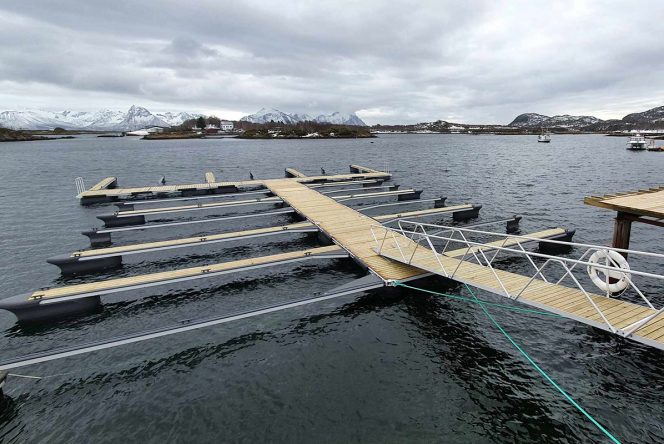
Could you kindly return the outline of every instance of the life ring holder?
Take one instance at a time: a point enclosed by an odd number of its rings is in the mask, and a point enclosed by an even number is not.
[[[630,266],[624,256],[613,250],[601,249],[595,251],[588,260],[591,264],[606,265],[618,268],[625,271],[608,270],[591,265],[587,265],[587,272],[593,283],[604,292],[611,294],[619,294],[626,290],[630,284],[631,280]],[[610,282],[607,282],[606,275],[610,278]]]

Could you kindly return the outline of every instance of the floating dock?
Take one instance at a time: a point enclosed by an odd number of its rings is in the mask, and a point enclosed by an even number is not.
[[[358,165],[350,165],[351,174],[308,176],[292,168],[285,169],[286,178],[217,183],[213,173],[206,173],[206,184],[175,185],[156,187],[117,188],[117,178],[108,178],[78,195],[82,203],[107,202],[130,199],[132,205],[196,199],[197,204],[114,212],[114,218],[139,218],[147,215],[191,211],[206,208],[222,209],[245,204],[266,203],[286,206],[276,211],[130,227],[99,229],[87,233],[92,243],[110,242],[110,233],[188,225],[271,215],[295,213],[305,221],[277,226],[82,251],[49,259],[65,273],[94,270],[118,265],[126,255],[205,245],[222,242],[290,233],[317,233],[329,245],[305,250],[244,259],[201,266],[41,290],[1,300],[0,307],[11,311],[21,320],[47,320],[85,311],[100,305],[100,296],[114,293],[199,279],[313,259],[352,259],[368,272],[367,276],[345,284],[320,296],[251,312],[264,313],[417,279],[435,274],[550,311],[655,347],[664,348],[664,319],[649,301],[645,306],[566,286],[544,277],[543,267],[536,267],[533,258],[565,264],[570,275],[576,265],[585,264],[608,270],[619,278],[627,275],[624,268],[588,262],[586,255],[575,261],[564,257],[550,256],[545,251],[582,245],[569,243],[575,231],[558,228],[537,231],[526,236],[504,235],[495,241],[470,242],[462,235],[461,247],[451,248],[460,241],[448,233],[479,233],[485,236],[497,234],[476,230],[488,222],[463,227],[434,225],[419,223],[413,231],[404,230],[404,224],[418,224],[414,218],[447,214],[459,223],[478,217],[481,206],[468,204],[444,207],[445,198],[429,199],[435,207],[369,217],[362,211],[396,204],[379,204],[353,209],[343,203],[359,199],[396,195],[400,200],[419,199],[421,191],[393,187],[384,193],[365,189],[391,179],[391,174]],[[186,326],[90,346],[75,347],[75,352],[54,353],[13,362],[13,367],[100,349],[195,328]],[[493,263],[497,255],[502,252],[525,255],[537,271],[531,276],[496,269]],[[270,194],[264,198],[223,202],[203,203],[211,194],[244,192]],[[241,314],[198,322],[196,328],[250,316]],[[501,220],[510,233],[518,226],[520,217]],[[363,188],[349,190],[328,190],[339,185],[359,185]],[[530,243],[539,243],[537,253],[529,252],[523,247]],[[442,252],[437,251],[436,241],[446,242]],[[629,276],[648,275],[633,270]],[[371,192],[355,194],[355,190]],[[386,225],[397,223],[399,228]],[[420,244],[425,239],[429,246]]]
[[[77,251],[70,254],[51,257],[46,261],[59,267],[63,274],[87,273],[118,267],[122,264],[122,256],[148,253],[172,249],[201,247],[211,244],[261,237],[298,233],[319,233],[319,228],[309,222],[301,222],[292,224],[247,230],[235,232],[226,232],[194,237],[175,239],[89,250]],[[403,217],[414,218],[448,214],[458,218],[457,214],[464,214],[468,215],[468,211],[473,211],[475,207],[468,204],[428,209],[399,213],[382,215],[372,217],[375,221],[387,223]],[[98,233],[102,235],[111,233]],[[549,236],[548,230],[545,235]]]
[[[324,242],[334,244],[363,267],[385,280],[398,276],[405,279],[404,272],[416,277],[418,271],[399,265],[391,265],[368,249],[369,227],[376,222],[390,223],[406,214],[410,217],[422,217],[450,213],[455,221],[463,221],[477,217],[481,206],[467,204],[444,208],[445,198],[426,199],[434,204],[433,208],[370,217],[341,203],[361,199],[371,199],[396,195],[398,203],[367,205],[362,210],[407,203],[420,198],[421,190],[401,189],[394,185],[389,191],[371,193],[368,186],[391,178],[391,174],[356,165],[350,169],[361,173],[309,177],[290,171],[292,178],[251,181],[251,185],[260,185],[261,192],[268,190],[272,196],[260,199],[240,200],[144,209],[114,212],[113,219],[127,219],[134,223],[143,223],[146,215],[193,211],[203,208],[227,208],[239,205],[262,203],[276,204],[288,206],[287,210],[297,214],[307,222],[281,226],[187,238],[77,252],[52,258],[50,262],[60,267],[64,273],[88,272],[118,266],[124,255],[135,254],[287,233],[317,232]],[[0,307],[14,312],[20,320],[43,320],[99,304],[99,295],[111,292],[124,291],[147,283],[151,286],[172,282],[175,275],[178,281],[198,278],[198,273],[205,274],[220,267],[225,271],[238,271],[247,265],[242,261],[240,265],[227,263],[193,269],[179,270],[95,283],[41,290],[27,295],[22,295],[0,301]],[[84,232],[95,245],[109,240],[112,232],[125,230],[161,228],[244,217],[255,217],[259,214],[184,221],[138,227],[120,227]],[[342,190],[337,193],[328,193],[330,186],[339,184],[353,185],[362,184],[360,190],[367,192],[357,194]],[[249,261],[263,261],[267,264],[278,264],[291,259],[289,254],[283,257],[255,258]],[[127,195],[127,189],[95,190],[106,196]],[[100,216],[105,223],[113,225],[106,216]],[[303,256],[307,257],[314,253],[304,251]],[[271,211],[260,214],[275,214],[279,211]]]
[[[139,197],[161,197],[171,195],[189,196],[211,194],[221,194],[237,192],[248,189],[265,188],[265,180],[259,180],[195,183],[191,184],[150,186],[123,188],[117,188],[117,179],[114,178],[112,189],[109,185],[104,188],[98,187],[82,191],[77,195],[82,205],[111,202]],[[390,179],[392,174],[362,167],[363,170],[371,170],[371,172],[331,175],[295,177],[291,180],[301,183],[311,183],[332,182],[377,179]],[[351,171],[357,171],[357,166],[351,166]]]
[[[105,227],[118,227],[132,225],[137,225],[146,223],[146,216],[150,216],[177,213],[197,211],[206,211],[224,208],[257,205],[274,205],[283,206],[283,200],[278,196],[244,200],[236,200],[220,202],[191,204],[171,207],[161,207],[136,210],[117,211],[113,213],[100,215],[96,217],[104,222]],[[407,189],[390,191],[333,196],[332,199],[343,201],[395,196],[401,201],[418,199],[421,194],[422,190]],[[265,181],[265,183],[270,183],[270,181]]]
[[[336,246],[329,246],[306,250],[247,259],[143,275],[68,286],[38,291],[25,295],[0,301],[0,308],[9,309],[6,304],[11,303],[10,310],[22,321],[37,321],[65,316],[88,311],[101,305],[99,296],[120,292],[175,283],[185,281],[207,278],[219,275],[314,259],[348,258],[348,254],[342,249]]]

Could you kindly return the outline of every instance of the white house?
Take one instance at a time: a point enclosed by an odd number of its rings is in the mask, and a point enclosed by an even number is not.
[[[222,131],[233,131],[234,127],[233,123],[229,121],[221,121],[220,123],[220,127]]]

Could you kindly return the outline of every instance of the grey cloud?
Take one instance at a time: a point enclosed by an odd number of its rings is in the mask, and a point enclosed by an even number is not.
[[[89,107],[90,93],[97,93],[100,100],[129,103],[162,103],[164,108],[223,109],[247,113],[268,105],[295,112],[361,111],[369,122],[395,123],[454,118],[469,122],[509,122],[517,113],[532,111],[546,114],[602,111],[602,117],[617,117],[651,103],[664,92],[664,79],[653,73],[662,72],[664,41],[651,27],[652,17],[662,16],[664,4],[655,1],[617,2],[516,2],[512,1],[426,2],[291,2],[281,5],[270,2],[154,2],[58,1],[39,0],[30,2],[5,2],[0,9],[0,81],[20,86],[21,94],[4,91],[0,98],[17,108],[26,89],[34,91],[33,104],[41,95],[47,107],[60,95],[71,97],[86,91],[84,102]]]

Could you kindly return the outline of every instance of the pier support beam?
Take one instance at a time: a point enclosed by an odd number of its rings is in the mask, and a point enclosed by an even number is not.
[[[398,201],[418,200],[423,190],[415,190],[411,193],[405,194],[399,194],[398,197]]]
[[[79,202],[81,206],[85,206],[97,204],[102,203],[108,203],[112,202],[117,201],[117,197],[113,196],[95,196],[91,197],[82,197]]]
[[[29,294],[24,294],[4,299],[0,301],[0,309],[11,311],[17,318],[18,322],[39,322],[56,318],[61,318],[95,311],[100,309],[102,306],[99,296],[93,296],[72,300],[46,304],[40,303],[41,299],[31,299]]]
[[[571,246],[558,244],[549,242],[545,240],[538,242],[538,248],[541,253],[553,255],[554,254],[559,254],[567,252],[571,250]],[[567,242],[571,242],[576,230],[566,230],[565,233],[557,236],[551,237],[550,240],[560,241]]]
[[[99,233],[97,229],[93,227],[93,229],[82,231],[81,233],[89,238],[91,247],[95,248],[108,245],[112,243],[111,234],[110,232]]]
[[[479,212],[483,205],[473,205],[472,209],[462,211],[458,211],[453,213],[453,220],[458,222],[459,221],[466,221],[473,218],[477,218],[479,216]]]
[[[119,227],[131,225],[140,225],[145,224],[145,216],[143,215],[130,216],[120,217],[116,214],[104,214],[96,217],[104,222],[105,227]]]
[[[622,212],[618,212],[615,220],[612,244],[612,248],[629,249],[632,220],[629,214]],[[627,253],[620,253],[626,257]]]
[[[83,259],[74,255],[61,255],[52,257],[47,259],[47,262],[57,266],[61,269],[61,273],[66,275],[73,274],[80,274],[101,271],[106,269],[119,268],[122,264],[122,256],[114,256],[84,260]]]
[[[513,219],[507,221],[506,226],[506,232],[509,233],[514,233],[518,231],[519,229],[519,225],[520,221],[522,218],[521,216],[515,215]]]

